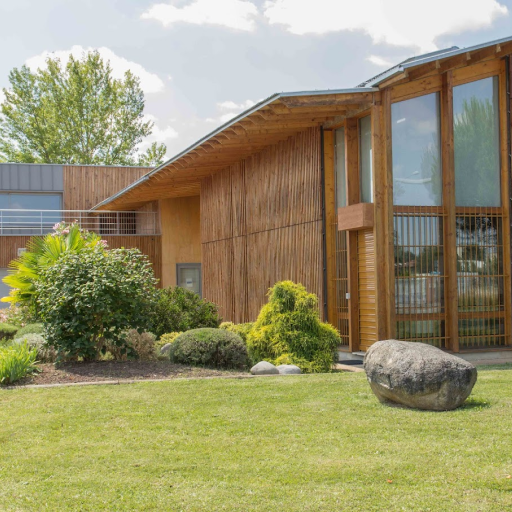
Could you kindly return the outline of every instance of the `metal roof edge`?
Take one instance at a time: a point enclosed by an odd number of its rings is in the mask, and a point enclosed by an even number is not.
[[[128,186],[91,208],[90,211],[94,211],[120,197],[130,190],[136,187],[164,168],[173,163],[211,138],[217,135],[234,124],[263,107],[282,97],[311,96],[333,94],[342,94],[372,92],[378,92],[379,88],[362,88],[336,89],[309,91],[284,92],[276,93],[261,101],[236,116],[201,138],[174,156],[170,159],[146,174]]]
[[[416,60],[408,63],[404,63],[400,66],[403,70],[438,60],[485,48],[495,45],[512,41],[512,35],[507,37],[472,46],[448,52],[437,56],[427,57],[423,59]]]

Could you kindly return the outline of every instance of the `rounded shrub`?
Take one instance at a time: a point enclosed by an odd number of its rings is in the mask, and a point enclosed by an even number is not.
[[[283,281],[275,284],[268,292],[269,301],[263,307],[247,338],[247,346],[251,359],[255,362],[262,360],[271,361],[278,364],[294,364],[298,366],[305,372],[325,372],[330,371],[335,358],[335,352],[341,341],[338,331],[331,325],[320,321],[317,295],[308,292],[303,285],[294,283],[290,281]]]
[[[170,349],[170,358],[172,362],[194,366],[205,366],[219,368],[234,368],[241,369],[247,366],[248,361],[247,350],[244,342],[237,334],[223,329],[208,328],[194,329],[183,333],[176,337]]]
[[[28,324],[18,330],[14,337],[17,338],[21,337],[27,334],[41,334],[44,332],[44,328],[43,324],[39,323],[31,323],[33,324]]]
[[[57,355],[56,350],[48,344],[46,340],[42,334],[32,333],[26,333],[21,336],[17,336],[14,341],[15,344],[22,345],[26,344],[31,350],[36,350],[37,354],[37,360],[40,362],[50,363],[55,362]]]

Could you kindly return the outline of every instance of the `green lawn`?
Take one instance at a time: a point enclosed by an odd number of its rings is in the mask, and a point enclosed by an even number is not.
[[[370,392],[364,374],[336,374],[237,380],[229,379],[142,383],[132,385],[0,390],[0,510],[98,511],[102,510],[227,511],[309,511],[364,510],[503,511],[512,509],[512,442],[512,370],[483,370],[467,406],[454,412],[430,413],[381,406]]]

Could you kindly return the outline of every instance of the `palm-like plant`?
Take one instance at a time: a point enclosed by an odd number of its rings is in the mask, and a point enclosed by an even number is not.
[[[54,232],[43,237],[32,238],[27,245],[27,250],[9,264],[10,274],[4,278],[3,282],[12,288],[9,295],[1,299],[2,302],[10,302],[16,304],[30,304],[36,292],[35,282],[39,279],[42,269],[52,265],[63,254],[69,252],[79,252],[85,247],[97,246],[102,247],[106,246],[106,242],[98,235],[81,229],[77,223],[69,224],[59,223],[54,226]]]

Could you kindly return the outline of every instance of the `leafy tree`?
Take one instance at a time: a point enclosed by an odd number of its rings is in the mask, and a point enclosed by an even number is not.
[[[113,347],[120,347],[120,354],[137,355],[127,339],[126,329],[136,328],[140,333],[148,328],[156,296],[156,281],[149,259],[137,249],[123,249],[105,250],[99,245],[92,247],[88,246],[79,252],[66,252],[52,265],[44,269],[40,279],[36,282],[38,310],[45,326],[45,332],[48,343],[56,349],[60,360],[82,358],[86,360],[93,360]]]
[[[157,165],[161,163],[166,151],[165,145],[154,143],[144,154],[137,156],[138,145],[152,133],[153,122],[143,120],[144,98],[139,79],[127,70],[123,79],[113,79],[110,63],[103,61],[98,52],[94,51],[83,55],[81,59],[70,58],[64,68],[58,58],[47,58],[47,68],[33,72],[26,66],[15,68],[9,73],[10,89],[3,89],[5,99],[1,106],[0,143],[0,157],[12,162],[33,163],[90,164],[113,165]]]
[[[64,254],[68,252],[76,253],[89,246],[93,247],[98,245],[104,248],[105,244],[97,234],[83,230],[75,223],[70,224],[60,223],[54,226],[55,231],[43,237],[34,237],[27,243],[27,251],[9,264],[10,274],[3,278],[3,282],[12,288],[8,297],[1,298],[2,302],[28,306],[34,312],[36,290],[35,283],[40,277],[43,269],[53,264]]]

